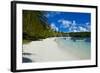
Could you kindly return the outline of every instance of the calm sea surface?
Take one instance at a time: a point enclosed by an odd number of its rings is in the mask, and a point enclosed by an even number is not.
[[[91,57],[91,39],[89,38],[67,38],[63,37],[61,38],[56,38],[56,41],[59,47],[61,47],[63,51],[66,51],[64,52],[68,51],[81,59],[90,59]]]

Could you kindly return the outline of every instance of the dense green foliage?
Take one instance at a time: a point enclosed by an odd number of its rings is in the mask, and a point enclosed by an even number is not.
[[[72,37],[90,37],[91,36],[91,32],[70,32],[68,33],[62,33],[63,36],[68,36],[68,35]]]
[[[91,33],[89,32],[73,32],[75,33],[71,32],[70,35],[70,36],[75,37],[90,37],[91,35]]]
[[[23,41],[27,42],[25,41],[28,40],[35,40],[33,41],[43,39],[50,37],[52,37],[57,36],[55,37],[64,36],[65,37],[69,35],[69,36],[74,37],[90,37],[90,34],[92,33],[88,32],[71,32],[69,33],[59,32],[52,30],[48,22],[46,17],[45,17],[43,12],[39,11],[25,10],[23,10]]]
[[[90,37],[91,36],[91,32],[65,32],[67,33],[61,32],[55,32],[57,38],[58,37],[62,36],[65,37],[70,37],[68,36],[73,37]]]
[[[51,37],[49,36],[53,34],[53,30],[51,30],[49,25],[48,25],[47,21],[42,12],[38,11],[28,11],[30,10],[26,11],[28,10],[23,10],[23,39],[34,40],[39,40],[39,38],[42,39],[49,37]]]

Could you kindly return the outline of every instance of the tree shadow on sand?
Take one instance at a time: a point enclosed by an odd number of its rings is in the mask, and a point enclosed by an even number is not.
[[[22,53],[22,55],[37,55],[34,53],[35,54],[31,53]]]
[[[25,57],[22,58],[23,63],[29,63],[34,62],[30,59]]]
[[[26,53],[22,53],[23,57],[22,58],[23,63],[27,63],[36,62],[32,60],[29,58],[24,56],[29,56],[34,55],[36,54],[28,53],[24,52]]]
[[[24,55],[33,55],[30,53],[21,53]]]

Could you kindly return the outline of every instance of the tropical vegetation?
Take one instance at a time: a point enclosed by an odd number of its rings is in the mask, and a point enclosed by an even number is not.
[[[50,28],[52,27],[50,26],[47,19],[44,15],[43,11],[37,11],[27,10],[23,10],[23,41],[27,40],[31,40],[29,41],[33,40],[34,41],[44,39],[50,37],[55,37],[53,36],[59,37],[60,36],[67,37],[68,35],[72,37],[90,37],[91,33],[89,32],[64,32],[56,31]]]

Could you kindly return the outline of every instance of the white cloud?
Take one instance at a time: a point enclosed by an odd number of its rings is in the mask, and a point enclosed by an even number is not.
[[[82,32],[88,31],[85,27],[79,26],[79,30]]]
[[[90,31],[91,31],[91,26],[89,22],[87,22],[86,25],[87,30]]]
[[[72,21],[61,19],[57,21],[59,22],[63,25],[60,27],[66,28],[73,27],[74,28],[77,24],[75,20]]]
[[[72,26],[72,29],[76,29],[76,31],[78,27],[76,26]]]
[[[76,21],[74,19],[72,22],[72,26],[76,26]]]
[[[54,31],[59,31],[58,27],[56,27],[54,23],[51,23],[51,29],[56,30]]]
[[[79,31],[77,26],[71,26],[69,29],[70,32],[79,32]]]
[[[70,32],[86,32],[91,30],[90,23],[88,22],[84,24],[80,25],[81,24],[77,24],[75,20],[71,21],[63,19],[58,20],[59,24],[60,22],[61,24],[60,28],[65,28],[69,29]]]
[[[66,28],[70,27],[72,23],[72,22],[68,20],[61,19],[57,21],[59,22],[63,25],[60,27]]]
[[[77,30],[73,30],[73,32],[79,32]]]
[[[79,32],[79,29],[75,20],[72,21],[61,19],[57,21],[60,22],[62,24],[61,27],[62,28],[68,28],[70,32]]]

